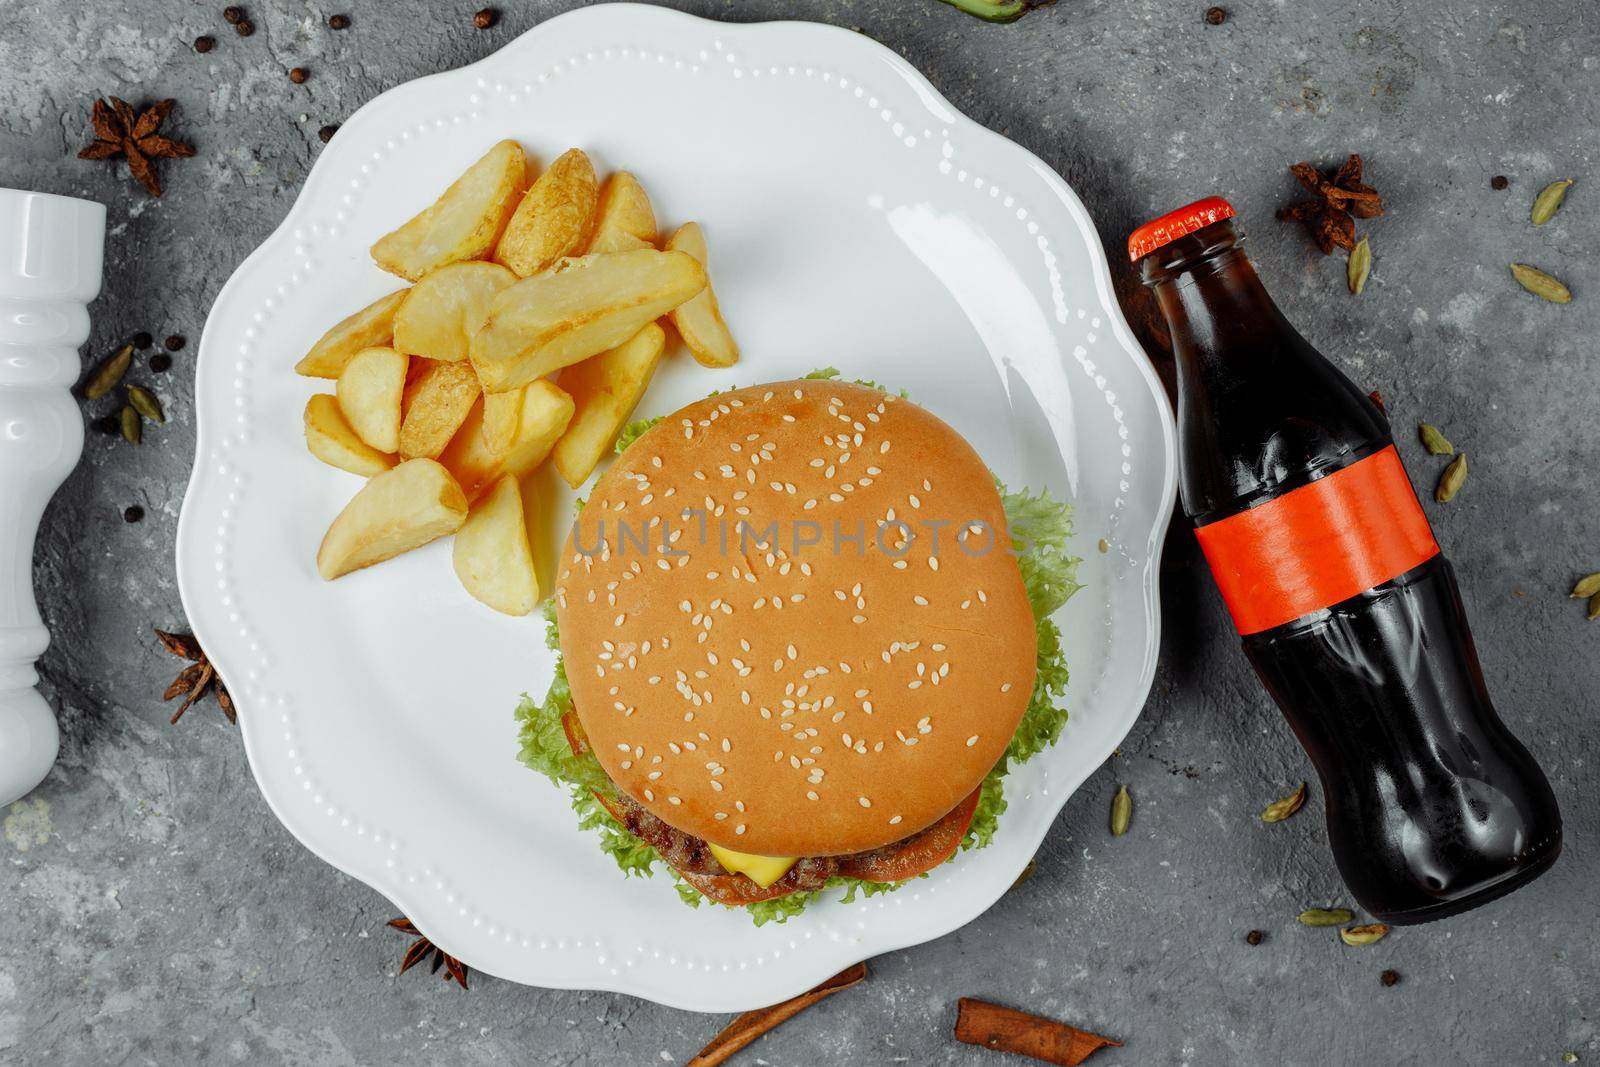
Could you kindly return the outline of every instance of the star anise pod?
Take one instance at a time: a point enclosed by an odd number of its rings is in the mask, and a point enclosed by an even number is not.
[[[168,687],[163,696],[163,701],[170,701],[182,694],[186,699],[169,720],[174,725],[189,708],[210,691],[230,722],[236,723],[236,711],[230,695],[196,639],[192,635],[171,633],[155,628],[156,635],[166,650],[191,662]]]
[[[158,131],[176,103],[173,99],[162,100],[136,114],[133,106],[113,95],[108,102],[98,98],[93,105],[92,124],[96,140],[79,152],[79,158],[97,160],[125,157],[132,175],[155,197],[160,197],[162,191],[153,160],[163,158],[186,158],[196,154],[193,146],[160,135]]]
[[[1360,155],[1352,154],[1336,171],[1326,175],[1308,161],[1295,164],[1289,170],[1314,197],[1309,200],[1301,201],[1279,211],[1276,216],[1283,221],[1300,221],[1304,223],[1324,254],[1330,254],[1335,246],[1350,250],[1355,247],[1354,218],[1369,219],[1383,214],[1381,198],[1375,189],[1362,182],[1363,164]]]
[[[431,955],[431,973],[437,973],[442,966],[446,971],[444,981],[454,980],[464,989],[468,988],[467,981],[469,970],[462,962],[442,951],[415,927],[409,918],[401,917],[389,921],[387,925],[416,938],[404,956],[398,973],[402,974]]]

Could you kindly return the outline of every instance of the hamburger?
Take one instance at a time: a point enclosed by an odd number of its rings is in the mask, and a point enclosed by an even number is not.
[[[548,611],[549,643],[560,655],[555,679],[543,702],[525,697],[519,709],[523,762],[569,789],[583,828],[599,830],[601,846],[631,875],[668,867],[684,901],[749,908],[757,923],[790,917],[831,887],[855,894],[885,892],[992,838],[1004,808],[1003,775],[1057,738],[1067,717],[1058,702],[1068,678],[1052,614],[1076,588],[1067,507],[1044,494],[1006,493],[965,439],[927,409],[868,383],[840,382],[829,373],[721,393],[623,433],[614,462],[581,506],[559,561]]]

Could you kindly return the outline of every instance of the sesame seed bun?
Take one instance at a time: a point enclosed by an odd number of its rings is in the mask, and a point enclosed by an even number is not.
[[[1036,628],[990,470],[961,436],[922,407],[873,389],[834,381],[802,380],[735,390],[689,405],[640,436],[599,481],[577,520],[561,559],[556,594],[562,648],[577,714],[604,770],[627,795],[674,827],[730,849],[776,857],[850,854],[895,842],[932,824],[966,798],[1001,757],[1030,699],[1036,663]]]

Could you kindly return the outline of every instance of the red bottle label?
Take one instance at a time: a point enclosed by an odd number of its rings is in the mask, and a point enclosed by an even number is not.
[[[1266,630],[1343,601],[1416,567],[1440,551],[1393,444],[1355,464],[1230,517],[1198,528],[1196,534],[1241,636]]]

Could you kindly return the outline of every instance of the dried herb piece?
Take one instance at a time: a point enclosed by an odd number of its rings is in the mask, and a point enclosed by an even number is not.
[[[1347,262],[1347,282],[1352,294],[1359,295],[1363,290],[1371,270],[1371,253],[1368,239],[1363,237],[1350,253]]]
[[[119,414],[119,426],[121,434],[128,443],[137,446],[142,442],[142,421],[137,410],[130,405],[124,405]]]
[[[1302,781],[1297,789],[1289,795],[1272,803],[1262,812],[1261,819],[1268,823],[1276,823],[1287,819],[1297,812],[1303,807],[1307,794],[1307,784]]]
[[[136,114],[132,106],[114,95],[110,100],[96,99],[92,111],[92,124],[96,139],[77,154],[81,159],[102,160],[123,156],[126,160],[131,174],[154,196],[159,197],[162,192],[153,161],[162,158],[188,158],[196,153],[192,146],[160,135],[158,131],[176,103],[173,99],[162,100]]]
[[[1557,279],[1544,272],[1526,264],[1512,263],[1510,269],[1516,281],[1529,292],[1547,301],[1563,304],[1570,302],[1572,295],[1569,289]]]
[[[142,387],[137,385],[129,385],[126,390],[129,404],[142,416],[158,424],[164,424],[166,420],[161,404],[155,395]]]
[[[1104,1047],[1121,1047],[1121,1042],[1073,1027],[1067,1024],[1018,1011],[985,1001],[964,997],[959,1000],[955,1036],[958,1041],[1012,1054],[1027,1056],[1061,1067],[1075,1067]]]
[[[1440,478],[1435,491],[1436,502],[1445,503],[1453,499],[1465,483],[1468,472],[1467,457],[1463,452],[1446,467]]]
[[[1251,929],[1245,936],[1246,943],[1252,946],[1259,946],[1265,938],[1264,934],[1261,930],[1255,929]]]
[[[170,720],[174,725],[192,705],[211,691],[230,723],[236,722],[236,711],[230,695],[196,639],[192,635],[172,633],[156,629],[155,634],[167,652],[193,662],[168,686],[163,697],[163,701],[170,701],[181,694],[187,698]]]
[[[1051,4],[1055,0],[942,0],[960,10],[983,20],[998,23],[1007,23],[1015,21],[1033,9]]]
[[[84,387],[84,396],[90,400],[96,400],[110,393],[121,380],[130,366],[134,350],[134,345],[128,344],[119,349],[100,364],[91,375]]]
[[[1336,170],[1326,176],[1310,162],[1295,163],[1289,170],[1314,197],[1309,200],[1294,203],[1276,214],[1281,221],[1302,221],[1326,256],[1335,246],[1354,251],[1354,218],[1370,219],[1383,214],[1381,198],[1375,189],[1362,182],[1363,163],[1359,155],[1353,154]]]
[[[438,973],[442,965],[445,969],[444,981],[454,980],[464,989],[468,988],[467,979],[470,971],[462,962],[446,954],[417,929],[409,918],[401,917],[389,921],[387,925],[409,935],[413,935],[417,938],[408,949],[397,973],[402,975],[412,967],[432,956],[430,973]]]
[[[1531,210],[1531,220],[1534,226],[1540,226],[1551,220],[1561,206],[1567,190],[1574,182],[1570,179],[1562,179],[1549,184],[1540,191],[1536,197]]]
[[[744,1013],[727,1026],[707,1045],[687,1063],[685,1067],[717,1067],[764,1034],[827,997],[858,984],[867,977],[866,963],[857,963],[803,994],[773,1006]]]
[[[1437,427],[1427,423],[1419,423],[1419,438],[1429,453],[1433,455],[1453,455],[1455,450],[1453,445]]]
[[[1314,927],[1333,926],[1340,926],[1351,921],[1354,914],[1347,908],[1314,908],[1305,910],[1298,915],[1297,919],[1301,924]]]
[[[1390,969],[1386,969],[1380,975],[1380,983],[1386,987],[1392,987],[1400,982],[1400,976],[1397,971]]]
[[[1036,860],[1030,860],[1011,885],[1011,889],[1015,889],[1033,877],[1037,868]]]
[[[1372,923],[1342,928],[1340,932],[1340,938],[1345,944],[1353,947],[1373,944],[1381,940],[1389,934],[1391,928],[1385,923]]]
[[[1600,571],[1583,577],[1576,583],[1570,596],[1574,598],[1589,598],[1600,592]]]
[[[1121,836],[1127,832],[1131,820],[1132,802],[1126,784],[1119,787],[1112,801],[1110,817],[1110,831],[1115,836]]]

